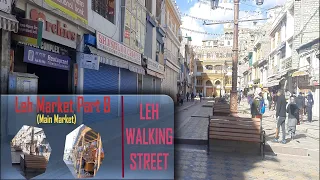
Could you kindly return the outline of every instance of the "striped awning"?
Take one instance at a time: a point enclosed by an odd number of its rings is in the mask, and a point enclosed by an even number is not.
[[[0,29],[6,30],[7,31],[11,31],[17,33],[18,31],[18,23],[19,23],[17,19],[13,15],[5,13],[1,11],[0,12]]]

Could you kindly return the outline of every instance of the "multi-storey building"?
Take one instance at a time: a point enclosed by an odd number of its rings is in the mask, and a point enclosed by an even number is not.
[[[232,41],[232,35],[226,33],[225,35],[219,38],[212,40],[204,40],[202,47],[195,49],[195,63],[193,76],[196,77],[194,83],[195,85],[194,92],[198,93],[202,93],[205,97],[220,96],[230,92],[232,85],[231,71],[232,61],[232,45],[230,45]]]
[[[315,0],[304,0],[300,1],[294,1],[294,24],[293,51],[292,55],[293,63],[298,65],[296,71],[292,74],[294,90],[298,92],[302,92],[307,93],[311,91],[314,97],[313,115],[319,117],[319,101],[320,103],[319,80],[319,1]]]
[[[181,58],[179,59],[181,67],[180,72],[180,80],[179,78],[180,87],[181,87],[179,92],[182,91],[184,96],[187,92],[191,93],[192,92],[191,87],[190,68],[190,61],[192,54],[192,50],[191,46],[192,38],[187,36],[188,37],[184,37],[181,43],[180,51],[181,53]]]
[[[293,2],[292,0],[289,0],[281,9],[280,13],[277,14],[276,17],[271,26],[271,30],[269,31],[269,35],[271,40],[270,44],[269,65],[269,69],[273,71],[269,73],[268,79],[269,83],[268,87],[269,86],[278,89],[292,90],[293,87],[290,74],[296,65],[292,63],[292,58],[293,46],[292,42],[294,33]]]
[[[180,54],[179,49],[181,45],[182,38],[181,34],[180,25],[182,24],[181,19],[176,3],[172,0],[163,0],[164,2],[163,11],[165,11],[164,16],[160,17],[165,19],[163,21],[161,18],[161,26],[164,26],[166,35],[164,46],[165,73],[164,78],[162,82],[162,93],[168,95],[172,97],[175,102],[176,100],[176,96],[178,92],[178,86],[177,82],[180,69],[178,61],[179,55]]]

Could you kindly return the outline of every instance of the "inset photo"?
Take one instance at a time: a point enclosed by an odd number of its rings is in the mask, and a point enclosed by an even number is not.
[[[64,161],[75,178],[90,178],[95,176],[104,158],[104,153],[102,145],[101,137],[99,133],[84,125],[80,125],[80,126],[67,135],[66,137],[64,153]]]
[[[47,141],[45,133],[42,128],[24,125],[18,132],[12,140],[11,143],[11,155],[12,163],[13,167],[17,169],[26,179],[30,179],[41,174],[45,172],[49,159],[51,151],[51,148],[48,141]]]

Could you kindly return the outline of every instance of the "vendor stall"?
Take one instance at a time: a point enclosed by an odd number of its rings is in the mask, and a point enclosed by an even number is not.
[[[80,133],[79,131],[79,136],[78,140],[75,144],[73,151],[74,161],[73,161],[75,169],[75,171],[79,179],[80,178],[93,177],[97,174],[96,173],[99,168],[104,157],[104,153],[102,147],[101,138],[99,133],[94,132],[91,128],[87,127],[85,127]]]

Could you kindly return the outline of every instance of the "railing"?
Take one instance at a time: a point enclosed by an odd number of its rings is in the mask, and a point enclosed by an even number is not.
[[[171,51],[167,49],[165,49],[164,52],[164,59],[167,60],[168,60],[178,66],[179,62],[178,64],[178,58],[177,57],[173,55]]]
[[[282,60],[281,63],[281,70],[286,70],[291,68],[292,66],[292,57],[288,57],[288,58]]]

